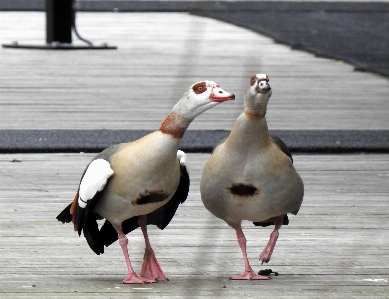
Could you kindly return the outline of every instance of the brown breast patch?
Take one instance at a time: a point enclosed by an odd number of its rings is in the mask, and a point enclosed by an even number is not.
[[[260,193],[260,189],[252,185],[248,185],[240,183],[236,184],[234,184],[230,187],[227,188],[232,195],[236,197],[243,197],[241,198],[247,197],[251,197],[259,194]]]
[[[139,195],[136,199],[132,200],[132,204],[135,205],[141,205],[159,202],[163,201],[168,198],[168,195],[166,194],[162,191],[153,191],[149,192],[148,190],[145,190],[145,192],[139,194]]]

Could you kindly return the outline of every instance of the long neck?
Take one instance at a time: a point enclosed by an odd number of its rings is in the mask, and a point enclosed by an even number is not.
[[[252,119],[260,119],[265,117],[267,110],[267,104],[269,99],[269,95],[267,94],[261,94],[258,99],[257,96],[253,96],[248,93],[245,97],[244,102],[244,111],[247,115],[249,117]]]
[[[164,134],[172,135],[170,136],[174,138],[175,139],[182,139],[183,136],[191,121],[184,118],[184,117],[173,110],[168,114],[162,122],[158,130]]]
[[[265,145],[269,143],[270,139],[269,135],[268,128],[265,116],[258,116],[260,115],[250,113],[245,111],[238,117],[234,125],[228,138],[227,143],[234,144],[242,148],[247,145],[258,144]]]

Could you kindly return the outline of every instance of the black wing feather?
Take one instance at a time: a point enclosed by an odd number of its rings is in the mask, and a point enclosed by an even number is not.
[[[190,181],[188,173],[185,165],[181,164],[180,167],[181,173],[179,185],[175,193],[171,199],[163,206],[158,209],[147,215],[147,223],[156,225],[158,227],[162,230],[169,224],[175,213],[179,205],[185,202],[189,192]]]
[[[293,160],[292,155],[288,147],[282,140],[282,139],[277,136],[273,135],[270,135],[274,142],[281,150],[284,153],[291,159],[293,165]]]
[[[83,228],[84,236],[86,239],[89,246],[97,255],[105,253],[104,252],[104,245],[101,238],[99,230],[97,221],[98,215],[94,213],[94,214],[89,216],[86,220]]]
[[[104,253],[104,244],[98,226],[97,220],[102,218],[101,216],[94,212],[94,210],[101,196],[101,192],[97,192],[92,199],[88,200],[87,204],[85,208],[81,208],[77,202],[76,211],[76,225],[78,234],[80,237],[82,230],[83,232],[88,244],[93,251],[98,255]],[[81,177],[80,183],[81,182],[90,164],[95,160],[100,158],[104,159],[108,161],[107,157],[109,157],[117,148],[120,144],[109,147],[105,150],[92,159],[85,169]],[[73,216],[70,212],[71,204],[70,204],[55,218],[63,223],[67,223],[72,221]]]
[[[102,218],[98,214],[94,212],[94,210],[100,198],[101,192],[97,192],[93,198],[89,200],[85,208],[81,208],[78,204],[77,207],[77,222],[78,232],[80,236],[82,229],[85,237],[91,249],[98,255],[104,253],[104,244],[99,231],[97,220]]]

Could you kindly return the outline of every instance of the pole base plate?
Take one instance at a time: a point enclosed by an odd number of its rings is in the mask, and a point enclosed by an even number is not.
[[[94,45],[76,45],[65,43],[54,42],[54,43],[39,45],[31,45],[25,44],[25,45],[17,43],[16,41],[10,44],[2,44],[3,49],[4,48],[25,49],[50,50],[114,50],[118,48],[115,46],[108,46],[107,44],[103,44],[98,46]]]

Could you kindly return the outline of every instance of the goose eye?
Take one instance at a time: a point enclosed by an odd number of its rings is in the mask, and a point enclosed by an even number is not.
[[[200,82],[196,84],[195,84],[192,89],[193,89],[193,90],[196,94],[200,94],[206,91],[207,90],[205,82]]]

